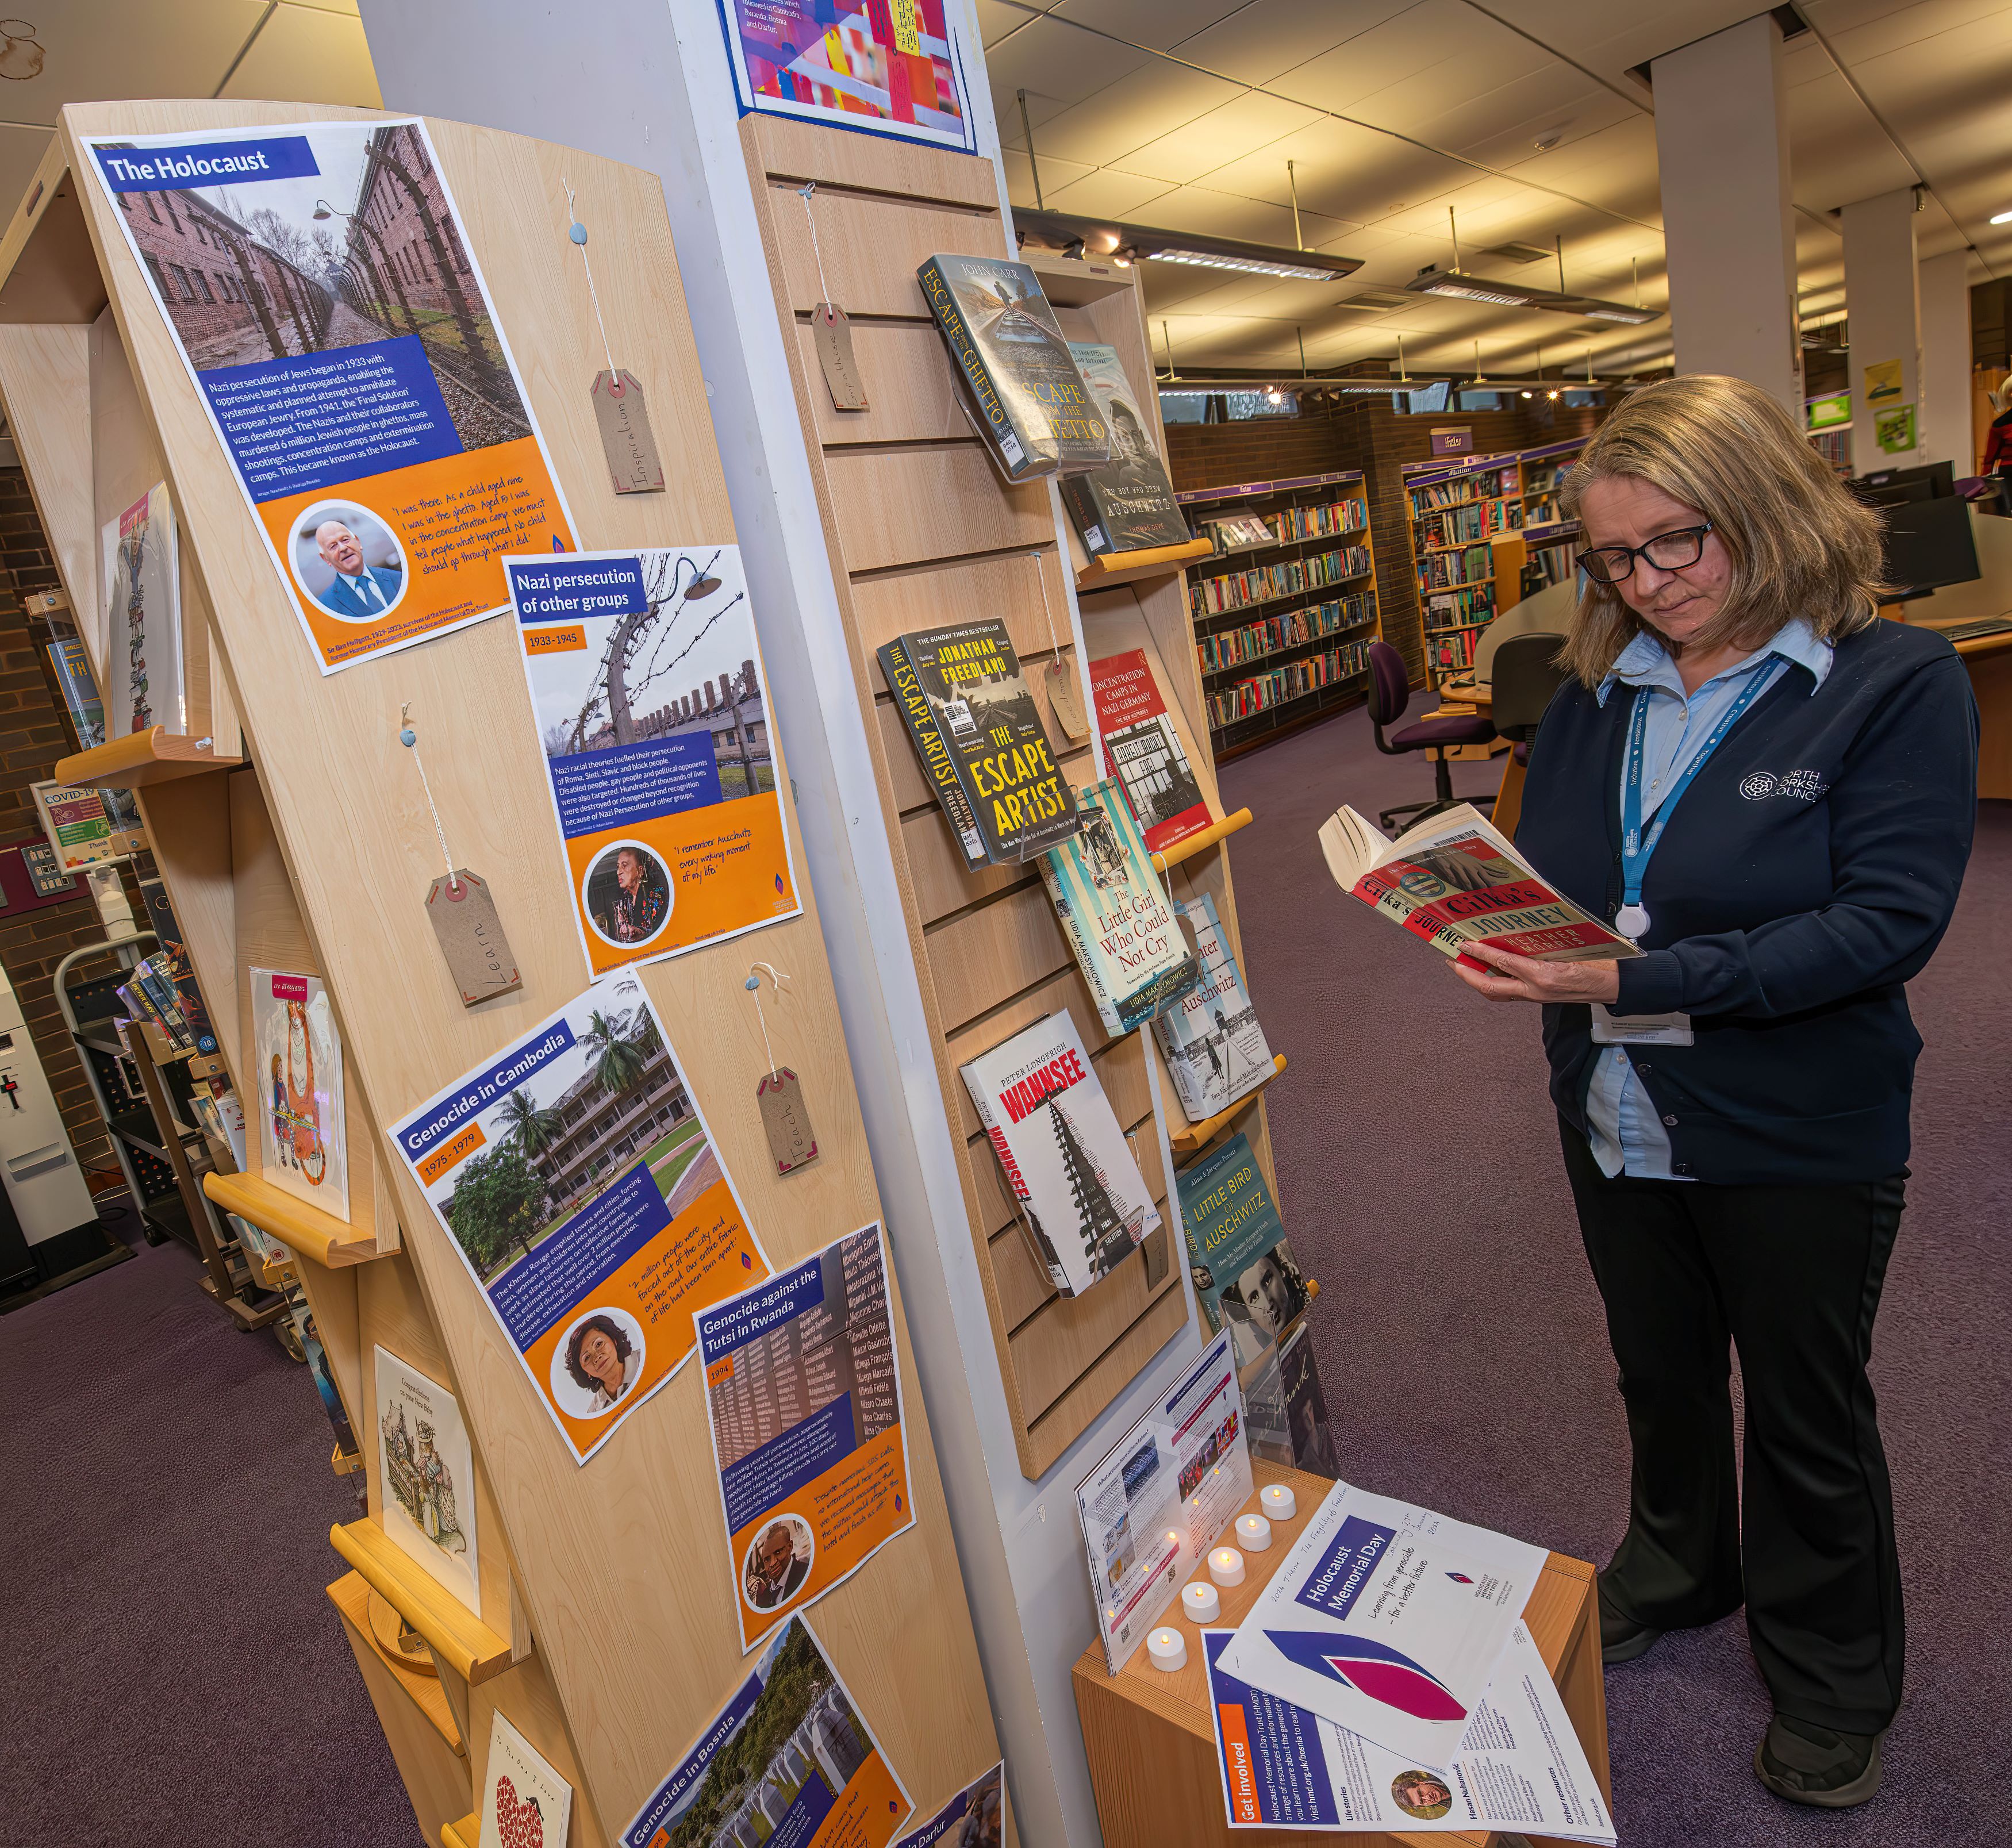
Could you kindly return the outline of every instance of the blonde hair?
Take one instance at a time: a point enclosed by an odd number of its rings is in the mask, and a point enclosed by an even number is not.
[[[1695,373],[1643,388],[1622,402],[1592,438],[1564,483],[1560,503],[1566,516],[1578,517],[1588,487],[1616,476],[1641,480],[1696,510],[1709,521],[1732,562],[1731,583],[1721,609],[1688,645],[1703,651],[1731,644],[1756,648],[1794,615],[1803,616],[1820,639],[1835,640],[1873,622],[1882,587],[1879,516],[1854,498],[1810,445],[1782,404],[1754,384],[1733,376]],[[1647,627],[1622,601],[1618,587],[1587,578],[1559,662],[1588,687],[1597,687],[1627,643]]]

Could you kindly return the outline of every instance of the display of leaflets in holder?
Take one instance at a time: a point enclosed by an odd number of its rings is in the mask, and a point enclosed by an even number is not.
[[[1227,1336],[1218,1336],[1187,1372],[1113,1443],[1077,1485],[1076,1499],[1108,1668],[1115,1675],[1254,1492],[1237,1370]]]
[[[1557,961],[1629,958],[1642,954],[1632,943],[1564,898],[1524,860],[1507,839],[1468,804],[1463,803],[1425,819],[1391,841],[1354,809],[1344,804],[1321,826],[1318,838],[1330,874],[1342,890],[1454,958],[1484,972],[1488,966],[1463,952],[1475,941],[1537,960]]]
[[[894,1848],[1003,1848],[1005,1814],[1002,1761],[958,1792],[933,1815],[901,1838]]]
[[[494,1713],[487,1757],[477,1848],[564,1848],[567,1842],[573,1789],[508,1721],[499,1707]]]
[[[194,974],[192,960],[183,929],[176,918],[165,885],[150,852],[143,850],[135,862],[134,870],[139,892],[160,947],[158,958],[173,987],[196,1051],[206,1055],[218,1051],[218,1044],[213,1024]],[[243,1156],[241,1126],[238,1139],[241,1167]]]
[[[1306,1308],[1310,1295],[1247,1136],[1240,1133],[1179,1173],[1176,1185],[1197,1300],[1211,1331],[1229,1325],[1246,1350],[1240,1360],[1247,1365],[1267,1342],[1279,1340]]]
[[[619,1848],[712,1848],[714,1844],[775,1841],[796,1848],[886,1848],[915,1809],[911,1800],[804,1615],[793,1615],[686,1754],[646,1799],[619,1836]]]
[[[133,843],[107,812],[104,791],[93,787],[67,785],[51,778],[30,785],[45,836],[62,872],[73,876],[93,865],[122,857],[133,851]]]
[[[928,780],[955,833],[968,866],[1023,864],[1076,833],[1081,825],[1071,786],[1059,770],[1036,701],[1003,620],[990,619],[904,633],[877,651]]]
[[[1337,1481],[1267,1584],[1222,1656],[1223,1667],[1236,1678],[1408,1758],[1423,1770],[1447,1771],[1547,1558],[1543,1549]]]
[[[105,742],[105,715],[102,698],[83,640],[75,634],[62,633],[45,647],[73,726],[80,752],[93,749]]]
[[[1200,983],[1155,1018],[1153,1027],[1188,1120],[1198,1124],[1218,1115],[1265,1083],[1276,1072],[1274,1060],[1211,895],[1203,894],[1174,907],[1184,935],[1193,946],[1200,972]]]
[[[1069,351],[1105,422],[1111,457],[1108,465],[1082,474],[1065,476],[1060,484],[1063,502],[1088,554],[1097,555],[1188,544],[1192,539],[1165,466],[1116,349],[1107,344],[1070,341]]]
[[[1040,1263],[1061,1295],[1074,1297],[1101,1280],[1163,1222],[1069,1015],[1062,1011],[1050,1015],[962,1068],[962,1076]]]
[[[1158,854],[1211,825],[1212,819],[1150,660],[1141,649],[1090,661],[1090,671],[1106,775],[1118,778],[1150,852]]]
[[[1081,830],[1051,851],[1041,862],[1042,877],[1107,1030],[1114,1034],[1128,1033],[1194,990],[1200,969],[1181,930],[1121,784],[1108,779],[1083,789],[1078,797]]]
[[[1205,1628],[1201,1636],[1227,1814],[1230,1828],[1411,1833],[1503,1831],[1553,1839],[1613,1845],[1618,1839],[1599,1784],[1536,1644],[1519,1621],[1449,1766],[1430,1771],[1321,1717],[1239,1680],[1223,1664],[1236,1631]]]
[[[349,1221],[342,1043],[326,990],[318,976],[253,968],[251,971],[252,1081],[262,1089],[253,1105],[259,1121],[261,1178],[337,1219]]]
[[[1303,1319],[1288,1334],[1279,1348],[1280,1368],[1285,1390],[1294,1468],[1332,1481],[1340,1478],[1340,1467],[1313,1350],[1308,1321]]]
[[[1008,259],[936,253],[917,269],[918,280],[944,338],[975,419],[1003,475],[1013,482],[1101,468],[1111,459],[1108,430],[1031,266]]]
[[[101,534],[101,580],[107,594],[103,640],[111,697],[106,718],[109,737],[123,737],[162,726],[173,733],[187,732],[183,678],[177,526],[166,484],[156,483],[138,501],[104,525]]]
[[[458,1401],[454,1394],[379,1344],[374,1349],[374,1379],[381,1520],[386,1534],[403,1553],[476,1616],[480,1614],[475,1483],[471,1447]]]

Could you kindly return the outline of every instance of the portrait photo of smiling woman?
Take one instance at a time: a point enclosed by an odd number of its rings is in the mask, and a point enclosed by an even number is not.
[[[1457,977],[1493,1001],[1539,1004],[1564,1162],[1618,1369],[1632,1453],[1628,1532],[1598,1582],[1604,1659],[1630,1661],[1670,1630],[1711,1624],[1740,1608],[1775,1710],[1753,1768],[1778,1796],[1826,1808],[1862,1803],[1879,1787],[1882,1739],[1901,1700],[1904,1638],[1892,1496],[1867,1367],[1882,1286],[1903,1215],[1917,1034],[1905,992],[1946,932],[1969,855],[1975,811],[1978,713],[1962,661],[1939,635],[1882,618],[1878,516],[1849,494],[1775,398],[1743,380],[1692,374],[1635,392],[1596,432],[1564,485],[1563,508],[1582,523],[1581,595],[1560,658],[1568,674],[1535,737],[1517,845],[1559,891],[1636,942],[1645,954],[1623,960],[1543,964],[1479,945]],[[1744,1480],[1736,1455],[1728,1372],[1736,1348],[1744,1389]]]

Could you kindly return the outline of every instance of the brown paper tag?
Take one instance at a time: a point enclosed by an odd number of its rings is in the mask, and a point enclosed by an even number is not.
[[[1069,741],[1079,744],[1088,737],[1089,728],[1082,701],[1079,680],[1071,663],[1062,655],[1051,658],[1046,669],[1050,705]]]
[[[1169,1266],[1168,1229],[1164,1222],[1161,1227],[1143,1240],[1140,1247],[1145,1268],[1147,1288],[1150,1290],[1157,1288],[1167,1275]]]
[[[832,304],[819,302],[814,309],[812,321],[815,351],[835,408],[841,411],[859,411],[870,408],[854,358],[851,326],[845,312]]]
[[[604,369],[598,374],[591,392],[596,419],[615,492],[619,494],[663,491],[664,477],[641,387],[626,369],[612,373]]]
[[[758,1084],[757,1097],[764,1128],[777,1173],[785,1176],[817,1160],[819,1147],[802,1097],[799,1080],[793,1071],[785,1068],[767,1074]]]
[[[465,869],[455,869],[451,883],[445,875],[433,881],[426,901],[429,918],[465,1006],[471,1006],[520,986],[518,963],[507,941],[488,883]]]

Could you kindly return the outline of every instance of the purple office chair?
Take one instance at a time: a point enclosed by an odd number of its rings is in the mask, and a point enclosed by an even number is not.
[[[1368,705],[1376,747],[1381,753],[1396,755],[1426,749],[1492,742],[1497,734],[1490,718],[1479,715],[1428,719],[1409,726],[1386,738],[1384,728],[1402,717],[1409,702],[1408,677],[1401,657],[1394,648],[1380,640],[1370,644]],[[1429,801],[1399,805],[1380,812],[1379,822],[1387,831],[1393,826],[1393,817],[1407,816],[1420,821],[1457,804],[1461,800],[1453,794],[1448,759],[1442,754],[1435,764],[1436,797]],[[1492,806],[1493,797],[1470,798],[1479,808]]]

